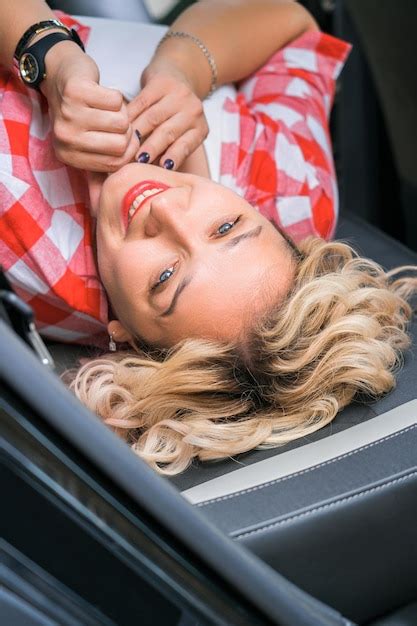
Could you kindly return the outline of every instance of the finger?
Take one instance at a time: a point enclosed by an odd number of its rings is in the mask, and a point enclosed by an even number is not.
[[[73,151],[69,152],[61,150],[56,146],[55,152],[58,159],[65,164],[81,170],[100,173],[100,172],[104,173],[114,171],[120,168],[111,157],[108,157],[101,154],[80,152]]]
[[[158,126],[141,144],[136,156],[140,160],[141,155],[145,153],[150,155],[148,161],[153,161],[166,151],[168,147],[172,145],[179,137],[189,130],[189,120],[181,113],[179,113],[170,118],[164,123]]]
[[[136,155],[138,144],[138,138],[132,127],[132,130],[128,146],[127,147],[124,157],[124,159],[128,162],[136,161]]]
[[[127,104],[127,108],[129,120],[131,122],[144,112],[161,100],[165,93],[161,85],[155,83],[152,85],[147,86],[140,91],[140,93]]]
[[[72,151],[62,150],[57,146],[55,150],[58,159],[67,165],[86,171],[107,173],[114,172],[118,170],[128,163],[132,161],[134,152],[130,147],[122,157],[113,157],[97,153],[90,153],[79,151]]]
[[[164,154],[162,154],[159,160],[159,165],[167,169],[177,170],[183,163],[201,144],[203,140],[202,137],[201,132],[195,129],[191,129],[180,136],[178,140],[173,143]]]
[[[123,104],[123,96],[121,92],[115,89],[105,87],[95,83],[91,83],[89,88],[85,88],[83,96],[84,96],[83,101],[89,106],[95,109],[98,109],[110,111],[120,111]]]
[[[56,124],[54,128],[55,137],[59,150],[67,152],[77,152],[96,153],[109,156],[122,157],[125,153],[130,143],[132,136],[132,128],[129,127],[128,132],[123,134],[117,133],[94,131],[75,133],[66,125]],[[137,150],[137,139],[133,147]]]
[[[137,139],[135,133],[131,132],[129,141],[126,149],[124,153],[121,157],[112,158],[108,158],[105,162],[106,167],[108,168],[107,171],[115,171],[119,169],[125,165],[135,160],[135,153],[137,149]]]
[[[149,135],[167,121],[177,114],[178,114],[178,102],[173,98],[169,96],[166,96],[152,106],[143,113],[134,119],[133,123],[134,127],[139,129],[143,137]]]
[[[84,107],[74,116],[73,123],[86,131],[98,131],[125,134],[129,129],[129,121],[126,112],[122,110],[117,112],[113,111],[106,111],[98,109],[93,109]]]

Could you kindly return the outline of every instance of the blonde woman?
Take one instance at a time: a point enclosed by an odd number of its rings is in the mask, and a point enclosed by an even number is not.
[[[401,350],[407,346],[406,324],[412,312],[407,299],[417,287],[416,278],[395,278],[371,262],[357,257],[346,244],[326,242],[334,232],[337,214],[337,194],[327,121],[337,78],[350,46],[321,32],[304,8],[291,1],[213,1],[196,3],[179,18],[161,41],[161,31],[133,31],[142,51],[154,39],[143,67],[141,92],[112,72],[104,85],[98,83],[98,64],[103,81],[109,60],[101,61],[97,34],[113,27],[109,37],[122,74],[124,57],[131,73],[127,24],[122,27],[119,47],[114,26],[88,20],[92,31],[68,17],[33,36],[33,12],[4,36],[2,58],[7,59],[18,38],[20,77],[6,68],[2,75],[2,199],[1,260],[12,283],[36,311],[41,333],[50,338],[100,344],[106,327],[114,353],[85,364],[72,383],[77,395],[159,472],[178,473],[194,459],[217,459],[264,445],[276,445],[312,432],[326,424],[361,391],[375,396],[391,389]],[[46,78],[32,77],[26,50],[36,60],[45,52]],[[77,28],[88,55],[64,26]],[[203,109],[200,99],[213,94]],[[50,38],[58,30],[65,38]]]

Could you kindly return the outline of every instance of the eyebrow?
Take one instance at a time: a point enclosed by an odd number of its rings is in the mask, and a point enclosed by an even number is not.
[[[252,238],[258,237],[262,231],[263,227],[264,226],[260,225],[255,228],[249,231],[243,233],[227,240],[225,243],[225,248],[230,248],[235,246],[243,240],[247,239]]]
[[[177,303],[178,298],[187,285],[191,282],[193,276],[188,276],[183,279],[179,284],[175,292],[172,300],[169,306],[159,317],[167,317],[173,313]]]
[[[169,306],[159,317],[165,318],[173,314],[177,304],[178,299],[185,287],[189,285],[192,279],[192,276],[187,276],[181,281],[176,289],[172,300]],[[261,234],[263,228],[261,224],[255,228],[249,231],[245,232],[230,239],[225,242],[224,249],[228,249],[232,248],[244,240],[257,237]]]

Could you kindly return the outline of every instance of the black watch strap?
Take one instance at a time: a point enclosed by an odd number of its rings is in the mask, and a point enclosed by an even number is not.
[[[27,86],[38,89],[45,76],[45,57],[47,53],[53,46],[59,42],[68,40],[73,41],[79,45],[84,52],[84,47],[77,33],[73,30],[70,35],[60,32],[55,32],[45,36],[34,44],[25,50],[22,54],[19,61],[19,70],[23,81]],[[33,76],[28,75],[27,68],[34,69]]]
[[[18,61],[25,48],[30,42],[33,37],[37,34],[49,29],[53,28],[57,29],[58,28],[70,34],[70,29],[59,20],[55,19],[49,19],[34,24],[29,27],[22,36],[17,44],[16,49],[14,54],[14,58]]]

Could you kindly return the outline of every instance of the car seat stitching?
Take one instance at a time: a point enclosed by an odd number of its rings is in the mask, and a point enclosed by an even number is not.
[[[345,503],[359,498],[363,496],[383,489],[393,485],[410,479],[417,475],[417,470],[411,473],[377,486],[364,490],[359,493],[351,495],[331,503],[319,506],[309,510],[275,522],[260,528],[249,531],[236,534],[230,533],[230,536],[235,539],[240,539],[269,530],[292,521],[300,519],[307,516]]]
[[[386,436],[383,438],[356,449],[343,454],[323,462],[276,479],[271,481],[229,494],[198,503],[194,506],[201,507],[237,497],[259,490],[269,487],[292,478],[300,476],[328,465],[373,447],[416,428],[417,423],[406,428]]]

